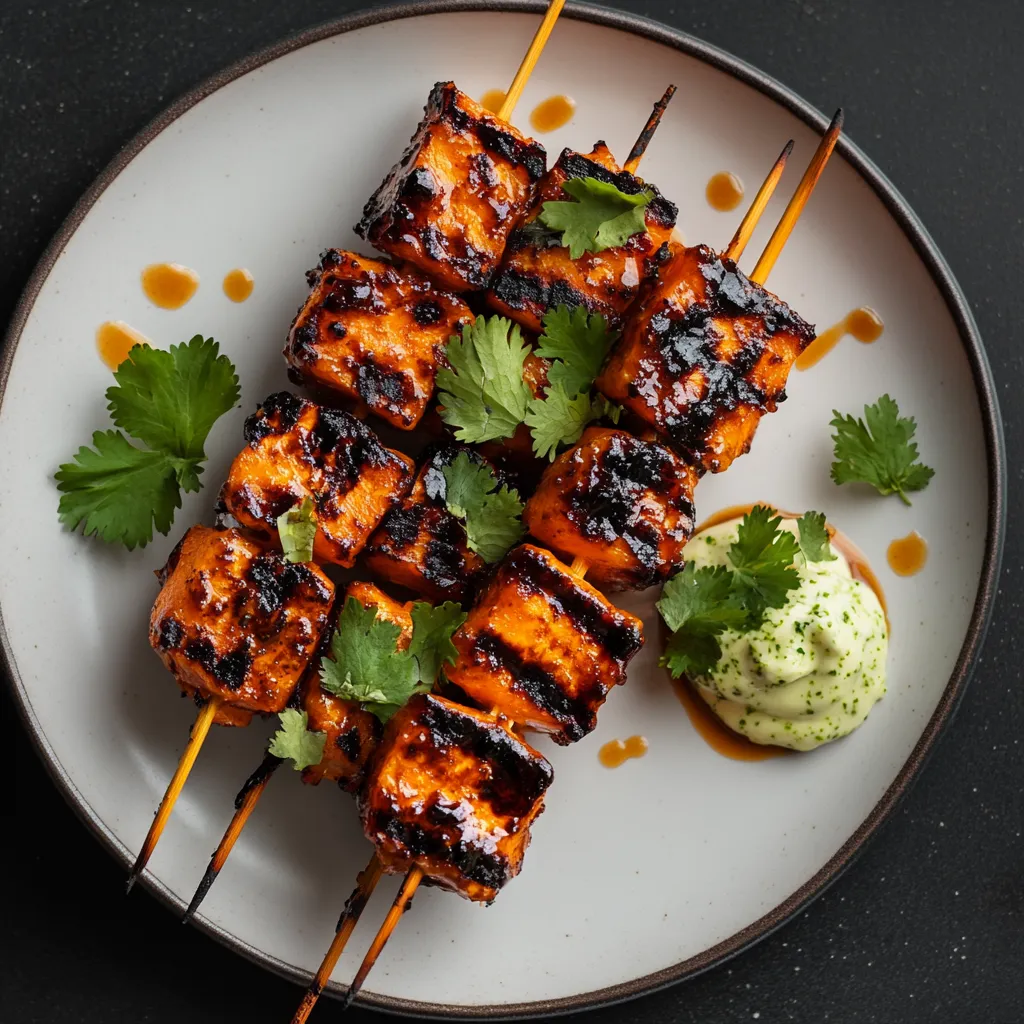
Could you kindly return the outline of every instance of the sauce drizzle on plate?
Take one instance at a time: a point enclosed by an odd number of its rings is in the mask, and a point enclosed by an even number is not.
[[[533,109],[530,116],[530,123],[533,129],[540,133],[551,132],[567,124],[571,119],[575,111],[576,105],[572,98],[564,95],[554,95],[544,100]]]
[[[713,175],[706,184],[706,198],[710,206],[717,211],[726,212],[736,209],[744,197],[744,187],[740,179],[730,172],[720,172]]]
[[[193,270],[180,264],[172,263],[163,263],[148,265],[142,272],[141,278],[143,291],[152,303],[163,309],[177,309],[185,305],[194,295],[199,285],[199,275]]]
[[[927,561],[928,553],[928,546],[926,541],[917,531],[913,531],[907,536],[893,540],[887,550],[887,561],[893,572],[899,576],[908,577],[916,574],[922,570]]]
[[[648,742],[644,736],[634,735],[625,740],[616,739],[606,743],[599,750],[598,757],[601,764],[605,767],[611,769],[619,767],[627,760],[645,756],[648,750]]]
[[[842,320],[819,335],[795,361],[796,369],[803,371],[811,368],[833,349],[847,333],[863,343],[873,343],[883,334],[884,324],[877,312],[866,306],[852,311]]]
[[[254,278],[249,270],[242,268],[237,268],[230,271],[223,280],[223,291],[230,300],[236,303],[244,302],[252,293],[254,285]]]
[[[111,370],[115,370],[127,359],[130,349],[139,344],[150,345],[149,339],[123,321],[107,321],[100,325],[96,333],[97,348],[103,361]]]

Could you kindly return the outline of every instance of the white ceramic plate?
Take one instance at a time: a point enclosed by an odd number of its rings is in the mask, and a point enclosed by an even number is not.
[[[725,760],[698,738],[657,664],[654,643],[631,666],[628,685],[611,695],[594,735],[566,750],[540,740],[558,775],[520,878],[487,911],[436,890],[420,893],[371,978],[364,1000],[374,1006],[442,1015],[550,1014],[642,992],[705,968],[762,935],[823,889],[892,808],[955,705],[977,651],[991,605],[1003,526],[1002,449],[991,379],[966,303],[923,229],[896,193],[858,150],[843,142],[770,281],[806,318],[825,327],[865,303],[882,313],[885,335],[870,348],[848,339],[812,372],[792,376],[789,401],[762,425],[751,454],[697,491],[701,513],[752,499],[823,510],[866,551],[886,586],[893,625],[889,694],[857,734],[815,754],[751,764]],[[537,23],[538,4],[476,4],[383,10],[326,27],[230,70],[178,103],[120,157],[79,205],[32,280],[8,341],[0,425],[0,597],[5,655],[29,725],[61,788],[115,854],[128,864],[141,842],[195,715],[147,647],[146,618],[156,587],[152,574],[189,523],[210,518],[216,488],[240,442],[242,419],[266,393],[288,385],[279,348],[305,288],[303,274],[326,246],[359,246],[349,226],[414,129],[430,85],[449,77],[474,96],[508,83]],[[782,87],[716,50],[628,15],[571,7],[552,38],[518,110],[521,125],[537,101],[563,91],[579,102],[571,124],[542,139],[551,154],[604,137],[622,155],[667,82],[681,87],[648,154],[643,173],[679,203],[684,237],[724,247],[739,215],[713,212],[703,194],[709,176],[726,169],[754,187],[789,136],[797,140],[790,170],[744,261],[748,271],[814,147],[825,120]],[[163,347],[199,332],[216,336],[240,370],[244,404],[214,428],[204,492],[186,499],[171,536],[131,555],[59,530],[52,472],[107,421],[103,393],[111,379],[93,347],[97,324],[123,318]],[[367,848],[349,798],[282,773],[271,787],[207,901],[200,925],[241,952],[299,980],[316,967]],[[149,885],[180,910],[191,893],[230,813],[232,795],[260,758],[270,723],[213,732],[152,862]],[[830,410],[855,411],[887,389],[919,423],[922,453],[938,473],[911,508],[828,480]],[[176,313],[150,306],[138,286],[141,267],[164,259],[192,266],[203,278],[197,297]],[[899,580],[885,568],[886,544],[915,528],[928,539],[933,556],[920,576]],[[346,982],[391,899],[388,883],[368,911],[334,977]],[[646,734],[651,753],[610,772],[596,758],[604,741]],[[257,285],[250,301],[235,306],[220,292],[222,274],[240,264],[252,270]],[[651,594],[622,600],[653,622]],[[610,86],[602,54],[631,71]]]

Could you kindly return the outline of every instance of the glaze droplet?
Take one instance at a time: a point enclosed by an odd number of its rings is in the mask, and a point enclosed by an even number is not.
[[[249,270],[242,268],[237,268],[230,271],[223,280],[223,291],[230,300],[236,303],[244,302],[252,293],[254,286],[254,278]]]
[[[185,305],[194,295],[199,285],[199,276],[194,270],[176,263],[149,264],[142,272],[141,278],[144,294],[158,307],[166,309],[177,309]]]
[[[150,345],[149,339],[123,321],[107,321],[100,325],[96,333],[97,348],[102,359],[111,370],[116,370],[119,365],[127,359],[130,349],[136,345]]]

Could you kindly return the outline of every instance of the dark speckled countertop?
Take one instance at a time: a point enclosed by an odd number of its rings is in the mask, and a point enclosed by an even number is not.
[[[597,1024],[684,1022],[933,1022],[999,1024],[1024,1021],[1024,651],[1024,542],[1013,527],[1022,502],[1024,331],[1024,80],[1019,67],[1024,5],[1002,0],[718,0],[714,3],[620,0],[619,5],[689,31],[772,73],[824,111],[843,103],[851,135],[886,172],[924,220],[969,297],[995,371],[1007,434],[1011,517],[996,615],[974,683],[920,782],[852,869],[803,915],[736,960],[682,987],[583,1017]],[[222,0],[218,2],[6,0],[0,6],[0,238],[4,323],[43,248],[82,191],[128,139],[173,98],[230,62],[295,31],[365,6],[368,0]],[[2,804],[5,844],[17,867],[7,873],[2,917],[4,958],[0,974],[0,1021],[16,1024],[283,1022],[292,1014],[298,991],[186,928],[145,894],[126,902],[119,895],[124,875],[66,807],[35,756],[3,687],[3,716],[15,793]],[[352,1010],[352,1024],[374,1015]]]

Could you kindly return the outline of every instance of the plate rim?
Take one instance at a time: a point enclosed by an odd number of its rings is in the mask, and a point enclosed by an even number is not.
[[[884,173],[844,135],[836,149],[875,193],[911,243],[942,296],[953,319],[970,366],[984,431],[989,495],[984,556],[976,599],[960,653],[934,712],[914,748],[885,793],[857,829],[818,872],[761,918],[714,946],[672,966],[617,985],[554,999],[475,1006],[419,1001],[365,992],[356,1000],[359,1005],[396,1014],[431,1019],[529,1019],[595,1009],[645,995],[689,979],[736,956],[796,916],[843,873],[892,814],[919,774],[955,715],[977,662],[994,611],[1006,529],[1007,456],[994,376],[966,296],[922,221]],[[0,348],[0,403],[2,407],[16,350],[40,292],[65,247],[97,200],[139,153],[175,121],[203,99],[251,71],[313,43],[366,27],[418,16],[462,12],[541,13],[547,0],[423,0],[352,13],[300,31],[237,61],[185,92],[140,130],[118,152],[74,205],[36,264],[17,303]],[[569,0],[562,16],[641,36],[703,62],[752,87],[820,133],[830,120],[786,85],[723,49],[641,15]],[[95,813],[59,761],[40,726],[15,662],[0,606],[0,669],[9,681],[21,719],[47,771],[69,806],[126,869],[134,856]],[[291,981],[306,985],[312,975],[263,952],[201,915],[194,920],[198,928],[233,951]],[[142,876],[146,887],[171,909],[181,914],[186,903],[148,872]],[[344,994],[345,987],[333,981],[324,990],[336,998]]]

